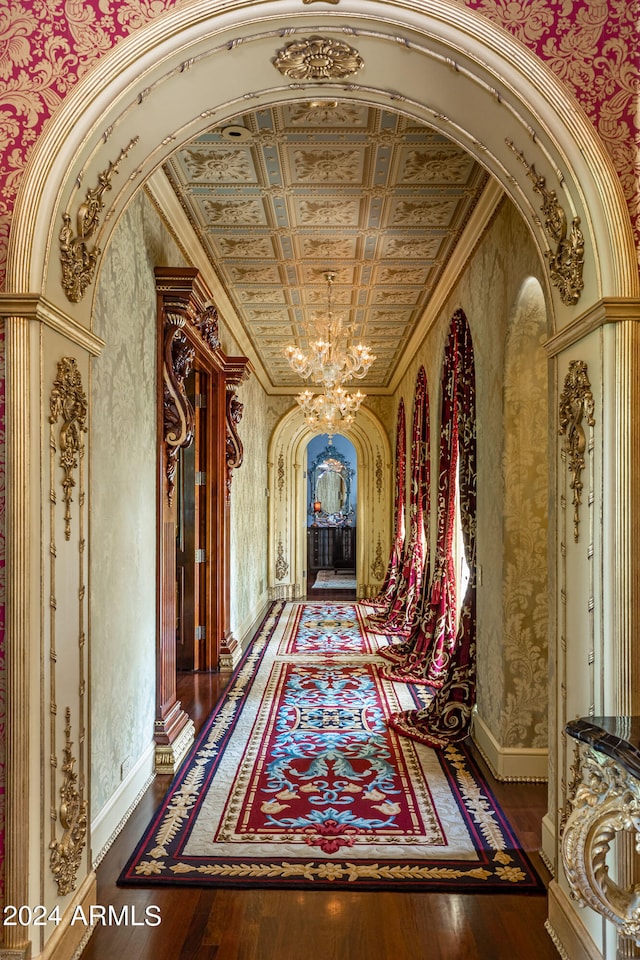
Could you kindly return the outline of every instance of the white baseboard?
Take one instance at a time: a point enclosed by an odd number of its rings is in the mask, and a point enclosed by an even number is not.
[[[500,746],[480,716],[476,712],[474,716],[472,733],[473,739],[497,780],[504,781],[546,782],[548,778],[548,750],[532,748],[507,748]]]
[[[95,872],[91,871],[83,881],[62,915],[61,921],[45,944],[41,952],[33,956],[39,960],[73,960],[80,955],[92,932],[92,928],[85,925],[71,922],[78,909],[84,917],[89,916],[91,906],[97,903],[97,885]]]
[[[264,591],[254,609],[242,622],[239,626],[232,631],[238,642],[243,652],[246,648],[260,622],[265,614],[270,602],[268,591]]]
[[[123,782],[91,822],[91,839],[92,861],[94,870],[100,862],[137,805],[141,797],[155,777],[155,743],[151,742]]]
[[[548,918],[546,926],[563,960],[602,960],[603,955],[581,920],[576,905],[563,890],[555,879],[548,887]]]

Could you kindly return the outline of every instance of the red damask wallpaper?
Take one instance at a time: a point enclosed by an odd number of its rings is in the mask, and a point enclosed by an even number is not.
[[[48,118],[53,115],[77,79],[87,73],[101,56],[123,38],[184,0],[0,0],[0,239],[0,286],[4,278],[8,237],[13,206],[25,163]],[[608,148],[621,179],[640,246],[640,118],[638,114],[638,0],[459,0],[463,4],[496,22],[536,53],[560,77],[584,108]]]

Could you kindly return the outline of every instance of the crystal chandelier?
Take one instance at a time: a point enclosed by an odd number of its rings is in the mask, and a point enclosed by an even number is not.
[[[296,397],[303,412],[307,425],[319,433],[327,433],[330,440],[336,432],[346,432],[355,420],[355,415],[366,395],[359,391],[351,395],[342,385],[353,378],[362,379],[376,358],[364,344],[349,344],[348,332],[344,327],[341,320],[333,317],[331,305],[331,295],[335,274],[328,271],[325,275],[328,288],[328,302],[326,318],[317,323],[315,340],[309,337],[310,353],[304,353],[299,347],[289,346],[285,351],[292,369],[302,378],[320,384],[324,387],[324,393],[315,393],[308,389]]]
[[[359,408],[365,396],[359,389],[355,394],[350,394],[341,385],[329,389],[325,394],[314,393],[309,389],[295,397],[303,412],[307,425],[319,433],[327,433],[330,439],[337,432],[345,433],[355,421],[355,414]]]
[[[329,271],[325,273],[328,289],[327,316],[316,324],[316,339],[309,338],[309,352],[305,353],[300,347],[291,345],[286,348],[285,352],[292,368],[301,378],[324,385],[328,390],[341,385],[350,380],[363,378],[376,358],[365,344],[351,344],[341,319],[333,317],[331,302],[332,285],[336,275]]]

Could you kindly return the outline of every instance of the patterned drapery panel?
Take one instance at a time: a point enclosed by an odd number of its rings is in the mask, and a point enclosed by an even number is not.
[[[371,630],[378,633],[407,636],[411,633],[424,579],[428,579],[428,544],[425,532],[429,525],[429,493],[430,471],[429,430],[429,403],[425,370],[421,365],[417,376],[414,403],[410,471],[409,538],[405,540],[405,547],[401,566],[394,590],[385,608],[369,617],[368,624]]]
[[[387,609],[394,595],[401,570],[405,541],[406,525],[405,521],[406,501],[406,424],[404,399],[400,398],[397,417],[394,513],[394,531],[389,561],[381,589],[376,597],[367,600],[367,605]]]
[[[443,407],[440,454],[439,519],[438,552],[430,592],[430,603],[419,639],[423,649],[418,651],[418,641],[404,664],[398,664],[396,678],[421,679],[436,688],[436,694],[427,708],[395,714],[389,721],[399,732],[437,748],[467,737],[476,690],[476,573],[475,550],[476,528],[476,456],[475,367],[471,336],[465,313],[459,309],[452,318],[443,367]],[[461,524],[466,562],[469,568],[469,581],[461,609],[457,630],[451,628],[455,621],[456,606],[452,542],[455,514],[455,486],[456,470],[458,474]]]

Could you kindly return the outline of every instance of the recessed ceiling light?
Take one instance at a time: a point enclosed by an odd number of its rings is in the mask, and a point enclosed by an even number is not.
[[[251,131],[246,127],[239,125],[230,125],[223,128],[220,135],[225,139],[230,140],[246,140],[251,138]]]

